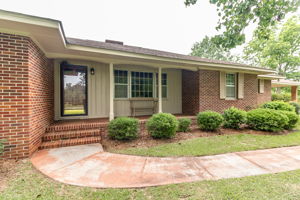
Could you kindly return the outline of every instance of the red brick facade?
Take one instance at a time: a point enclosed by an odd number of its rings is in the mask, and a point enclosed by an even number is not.
[[[48,125],[53,121],[53,65],[51,60],[48,60],[38,47],[27,37],[8,34],[0,33],[0,140],[4,140],[4,153],[0,158],[20,158],[27,157],[35,151],[40,142],[42,133]]]
[[[264,80],[264,93],[258,93],[257,102],[258,106],[259,105],[265,102],[270,101],[271,101],[271,80]]]
[[[196,72],[189,71],[183,70],[182,75],[182,109],[185,114],[196,114],[201,111],[210,110],[220,112],[232,106],[237,107],[241,109],[248,110],[256,107],[258,103],[260,103],[271,100],[271,81],[265,80],[265,92],[262,94],[258,94],[258,86],[257,75],[251,74],[245,74],[244,79],[244,98],[236,100],[230,100],[220,99],[220,74],[218,71],[206,70],[200,70]]]
[[[29,78],[30,100],[31,105],[30,114],[30,129],[29,154],[31,155],[39,147],[41,142],[41,138],[45,131],[45,128],[53,121],[54,117],[54,64],[53,60],[49,60],[37,46],[33,42],[29,42]]]

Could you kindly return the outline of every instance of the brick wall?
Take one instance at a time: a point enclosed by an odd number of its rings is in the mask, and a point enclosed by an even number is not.
[[[200,70],[197,72],[183,70],[182,77],[182,109],[185,114],[195,114],[202,111],[209,110],[220,112],[232,106],[237,107],[241,109],[248,110],[256,107],[258,103],[262,103],[271,99],[271,81],[265,81],[265,90],[264,94],[258,94],[258,86],[257,75],[253,74],[245,74],[244,81],[244,98],[236,100],[228,100],[220,99],[220,75],[218,71],[206,70]]]
[[[244,98],[236,100],[230,100],[220,99],[220,86],[219,79],[220,75],[218,71],[200,70],[199,73],[200,79],[199,77],[200,93],[200,104],[199,111],[211,110],[214,111],[221,112],[226,109],[232,106],[236,107],[241,109],[248,110],[256,106],[257,102],[257,95],[258,91],[257,90],[258,86],[257,79],[257,75],[249,74],[245,74],[244,79]]]
[[[54,117],[54,64],[53,60],[47,59],[43,53],[33,42],[29,42],[29,77],[30,101],[31,105],[30,114],[30,126],[29,149],[29,153],[30,155],[37,150],[38,147],[40,146],[42,134],[44,134],[46,127],[53,121]]]
[[[28,37],[0,33],[0,140],[4,140],[5,147],[4,152],[0,158],[20,158],[27,157],[35,150],[41,133],[45,126],[50,123],[53,118],[53,112],[50,108],[53,104],[53,73],[53,67],[43,54]],[[41,71],[46,69],[46,76],[42,75]],[[38,122],[37,119],[43,119]],[[42,125],[36,125],[40,123]],[[41,91],[43,88],[44,92]]]
[[[271,101],[271,80],[264,80],[264,93],[258,93],[257,96],[258,94],[257,99],[257,103],[258,105],[268,101]]]

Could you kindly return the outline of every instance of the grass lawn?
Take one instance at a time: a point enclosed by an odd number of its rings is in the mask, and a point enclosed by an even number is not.
[[[168,199],[172,200],[181,199],[192,199],[196,200],[203,199],[232,199],[230,200],[241,199],[245,200],[250,199],[273,199],[300,199],[300,170],[282,173],[231,179],[226,179],[215,181],[204,181],[191,183],[187,183],[139,189],[98,189],[79,187],[62,184],[51,180],[42,175],[33,168],[29,161],[19,164],[13,175],[9,178],[7,187],[2,191],[0,191],[0,200],[27,200],[38,199],[42,200],[47,199],[60,200],[67,199],[78,200],[83,199],[92,200],[96,199],[107,200],[115,199],[116,200],[143,200],[147,199],[158,200],[163,200]]]
[[[241,151],[262,149],[289,146],[300,145],[300,131],[295,132],[287,135],[252,135],[248,134],[226,135],[207,137],[202,137],[194,139],[187,140],[175,143],[166,144],[147,148],[130,148],[119,150],[111,150],[117,153],[137,155],[150,156],[157,156],[161,157],[168,156],[198,156],[219,154],[231,152]]]

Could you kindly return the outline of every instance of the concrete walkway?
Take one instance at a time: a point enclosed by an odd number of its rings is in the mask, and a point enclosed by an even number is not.
[[[60,182],[80,186],[85,186],[101,188],[124,188],[154,186],[186,182],[240,177],[264,174],[282,172],[291,170],[300,169],[300,146],[253,151],[230,153],[212,156],[194,157],[170,157],[166,158],[134,156],[115,154],[104,152],[100,144],[93,144],[38,151],[31,159],[34,166],[44,174]]]

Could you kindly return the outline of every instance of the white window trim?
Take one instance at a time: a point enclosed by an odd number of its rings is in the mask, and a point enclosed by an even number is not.
[[[237,86],[238,88],[237,83],[238,83],[237,80],[237,73],[227,72],[225,74],[225,100],[237,100]],[[235,89],[235,97],[227,97],[227,74],[233,74],[235,77],[235,87],[234,85]]]

